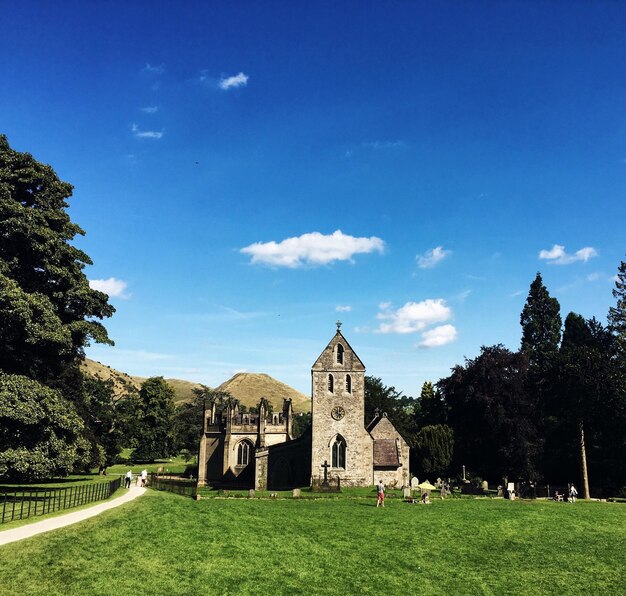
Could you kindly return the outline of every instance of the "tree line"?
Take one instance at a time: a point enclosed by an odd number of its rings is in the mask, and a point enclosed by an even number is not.
[[[616,305],[609,310],[606,326],[594,318],[588,319],[574,312],[568,313],[563,324],[558,300],[550,295],[539,273],[531,284],[526,302],[520,317],[522,332],[520,350],[512,351],[501,345],[483,346],[478,356],[454,367],[450,375],[435,384],[425,383],[418,399],[405,397],[375,378],[366,378],[366,411],[370,418],[375,409],[385,409],[410,445],[413,471],[418,474],[459,476],[465,465],[467,476],[499,482],[505,477],[535,483],[563,484],[580,481],[586,496],[590,485],[601,494],[613,495],[626,493],[626,263],[621,261],[613,290]]]

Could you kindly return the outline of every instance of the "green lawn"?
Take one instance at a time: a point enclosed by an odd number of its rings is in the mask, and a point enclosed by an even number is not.
[[[390,499],[384,509],[375,509],[375,499],[364,495],[332,499],[205,499],[198,501],[150,490],[144,497],[79,525],[0,548],[0,584],[3,594],[365,594],[581,594],[623,594],[626,569],[626,507],[620,504],[596,503],[511,502],[493,499],[462,499],[436,500],[429,506],[404,504],[400,499]]]

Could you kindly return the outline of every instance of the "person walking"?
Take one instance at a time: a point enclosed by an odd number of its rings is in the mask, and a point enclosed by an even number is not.
[[[146,486],[147,478],[147,470],[145,469],[143,469],[141,473],[141,486],[144,487]]]
[[[131,485],[132,477],[132,471],[130,470],[128,470],[125,476],[125,488],[130,489]]]
[[[574,484],[571,484],[569,493],[570,501],[571,503],[575,503],[578,495],[578,492]]]
[[[379,480],[379,482],[377,486],[377,508],[382,505],[383,508],[385,506],[384,501],[385,497],[383,480]]]

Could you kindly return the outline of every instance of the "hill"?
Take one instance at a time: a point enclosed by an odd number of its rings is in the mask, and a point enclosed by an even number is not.
[[[310,412],[310,397],[279,381],[266,374],[256,373],[238,373],[220,385],[217,389],[223,391],[227,391],[237,398],[247,407],[257,406],[261,397],[266,397],[276,410],[282,408],[283,399],[292,399],[294,413]],[[115,394],[118,396],[139,390],[146,377],[132,376],[96,361],[86,358],[81,366],[82,371],[102,380],[113,380]],[[175,392],[175,403],[190,402],[193,398],[193,389],[202,387],[197,383],[185,380],[171,378],[166,380],[173,388]]]
[[[146,377],[132,376],[96,361],[86,358],[82,364],[81,369],[88,374],[103,380],[113,380],[115,394],[118,396],[124,394],[131,393],[139,390]],[[199,383],[178,379],[164,379],[171,385],[175,392],[174,403],[190,402],[193,397],[193,389],[202,387]]]
[[[217,390],[228,392],[248,408],[257,406],[262,397],[266,397],[276,410],[282,408],[283,399],[291,399],[294,412],[298,413],[310,411],[310,397],[275,379],[267,374],[259,373],[237,373],[230,379],[219,386]]]

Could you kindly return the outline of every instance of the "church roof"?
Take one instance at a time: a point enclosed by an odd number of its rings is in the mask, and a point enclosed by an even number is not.
[[[329,343],[316,360],[312,368],[326,370],[328,362],[327,354],[332,352],[338,342],[343,345],[346,352],[351,354],[351,366],[353,370],[358,370],[365,371],[365,366],[349,343],[339,329],[340,323],[338,323],[338,328],[335,334]]]
[[[397,447],[397,443],[395,439],[378,439],[374,441],[374,460],[373,462],[375,467],[398,467],[401,465]]]

